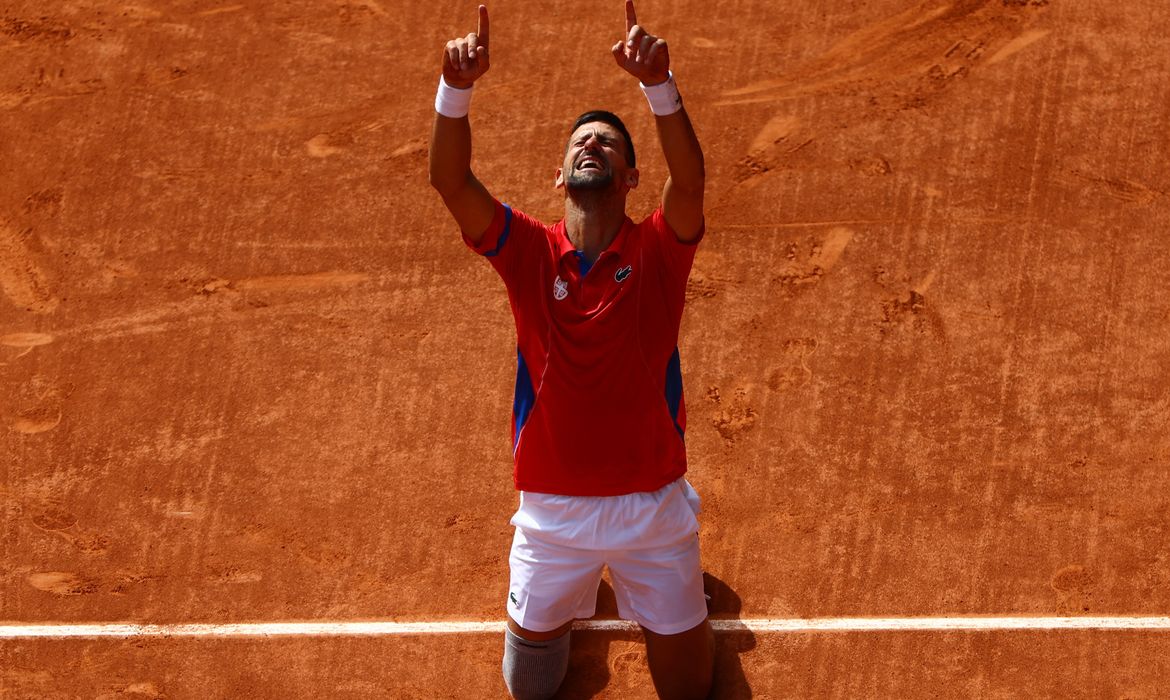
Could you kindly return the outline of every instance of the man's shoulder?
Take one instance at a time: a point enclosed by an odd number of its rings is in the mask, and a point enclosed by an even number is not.
[[[695,238],[688,240],[681,240],[675,230],[667,220],[664,211],[663,205],[659,204],[647,217],[637,224],[637,227],[655,241],[664,244],[668,247],[674,247],[695,248],[702,238],[705,231],[705,226]]]
[[[501,259],[510,258],[517,254],[527,256],[538,250],[543,250],[553,246],[557,224],[547,224],[525,211],[496,199],[495,203],[496,211],[491,223],[478,244],[473,245],[469,242],[473,249],[486,257]]]
[[[513,222],[517,222],[521,225],[550,231],[563,223],[563,219],[551,224],[546,222],[541,218],[513,205],[501,202],[497,203],[509,213]]]
[[[664,238],[668,235],[673,236],[673,232],[662,215],[662,209],[660,205],[639,221],[633,224],[632,229],[636,238],[645,242],[656,242]]]

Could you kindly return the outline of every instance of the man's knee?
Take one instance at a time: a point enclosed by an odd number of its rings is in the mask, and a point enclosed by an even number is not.
[[[511,695],[517,700],[544,700],[553,696],[561,684],[567,671],[569,656],[569,633],[544,641],[531,641],[505,629],[505,647],[502,667],[505,682]]]

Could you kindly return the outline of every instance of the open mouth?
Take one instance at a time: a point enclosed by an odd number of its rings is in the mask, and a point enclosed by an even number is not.
[[[590,170],[600,172],[604,170],[604,164],[599,158],[592,156],[585,156],[579,160],[576,166],[578,171],[586,171]]]

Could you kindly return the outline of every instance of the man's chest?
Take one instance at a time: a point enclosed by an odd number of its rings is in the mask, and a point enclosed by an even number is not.
[[[611,315],[635,312],[641,288],[640,266],[628,257],[604,252],[592,265],[585,264],[576,254],[569,254],[552,261],[542,281],[547,296],[549,313],[555,320],[574,322],[602,314]]]

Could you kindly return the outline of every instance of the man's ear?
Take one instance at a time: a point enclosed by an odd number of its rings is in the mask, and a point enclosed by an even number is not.
[[[630,189],[634,189],[637,187],[639,179],[639,170],[636,168],[629,168],[625,174],[625,184]]]
[[[562,168],[557,168],[555,176],[555,187],[559,189],[563,188],[565,184]]]

